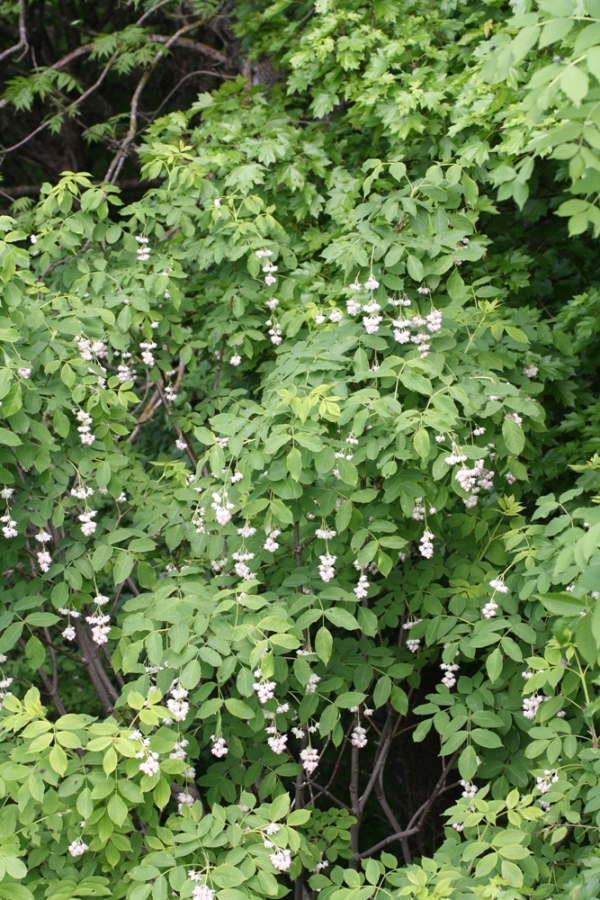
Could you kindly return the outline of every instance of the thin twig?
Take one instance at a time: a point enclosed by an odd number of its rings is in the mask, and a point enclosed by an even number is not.
[[[0,54],[0,61],[12,54],[23,48],[23,52],[20,58],[22,58],[27,52],[29,48],[27,37],[25,16],[26,12],[26,0],[20,0],[19,5],[19,20],[18,24],[19,34],[19,42]]]
[[[118,52],[114,52],[96,82],[66,108],[61,115],[67,115],[78,106],[94,92],[104,80],[118,56]],[[49,126],[52,120],[48,119],[31,133],[19,142],[7,148],[2,149],[2,154],[7,154],[23,146],[31,140],[31,139]]]
[[[444,768],[430,796],[419,808],[412,817],[405,829],[389,836],[382,841],[360,854],[360,860],[372,855],[394,841],[404,839],[416,834],[420,831],[429,812],[434,802],[444,789],[446,779],[456,760],[462,748],[458,748],[454,753]]]

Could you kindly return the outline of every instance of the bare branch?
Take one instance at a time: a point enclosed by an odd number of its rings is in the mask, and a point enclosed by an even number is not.
[[[462,748],[458,748],[453,754],[444,768],[430,796],[419,808],[412,817],[405,829],[389,836],[360,855],[361,859],[371,856],[391,843],[395,841],[405,839],[419,832],[434,802],[444,789],[447,777],[460,753]]]
[[[18,24],[19,34],[19,42],[0,54],[0,61],[23,48],[23,52],[20,58],[26,54],[29,48],[26,29],[26,23],[25,19],[26,11],[26,0],[20,0],[19,7],[19,20]]]

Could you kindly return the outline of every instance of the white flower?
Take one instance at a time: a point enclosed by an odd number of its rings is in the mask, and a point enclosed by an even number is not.
[[[366,735],[366,731],[361,725],[357,725],[354,729],[351,735],[350,741],[353,746],[360,749],[365,747],[368,742]]]
[[[538,695],[537,693],[529,697],[524,698],[522,705],[524,717],[531,720],[535,719],[538,709],[542,702],[550,698],[543,695]]]
[[[229,361],[231,365],[235,367],[239,366],[242,360],[241,356],[237,354],[236,354],[231,357]]]
[[[2,530],[4,537],[8,539],[14,537],[18,536],[18,532],[16,528],[17,522],[13,520],[9,514],[7,514],[1,517],[0,516],[0,521],[4,523]]]
[[[300,756],[304,770],[310,775],[317,768],[319,761],[319,752],[315,749],[310,747],[300,751]]]
[[[4,487],[0,492],[0,496],[4,499],[9,499],[13,496],[14,492],[14,489],[9,487]]]
[[[175,442],[177,449],[182,450],[186,450],[187,448],[187,442],[182,438],[178,438]]]
[[[192,900],[214,900],[215,892],[206,885],[197,885],[193,890]]]
[[[211,752],[215,757],[220,758],[228,754],[228,748],[225,740],[223,737],[215,738],[215,735],[211,735],[211,740],[213,743],[213,747],[211,748]]]
[[[516,413],[507,414],[505,417],[506,420],[511,420],[515,422],[519,425],[521,425],[523,420],[521,416],[520,416],[515,412]]]
[[[478,787],[473,783],[461,779],[459,783],[463,788],[462,797],[470,799],[473,799],[478,791]]]
[[[334,530],[323,528],[318,528],[315,532],[315,537],[321,539],[326,540],[334,538],[338,533]]]
[[[175,721],[183,721],[186,717],[189,711],[189,703],[184,700],[178,700],[170,697],[167,701],[167,707],[172,714]]]
[[[272,699],[275,695],[274,691],[276,687],[276,682],[268,681],[261,681],[253,684],[253,688],[257,695],[260,702],[264,704],[270,699]]]
[[[523,370],[523,374],[527,377],[531,379],[535,378],[539,372],[538,367],[532,364],[528,364]]]
[[[358,600],[363,599],[368,596],[369,581],[365,574],[361,574],[359,578],[359,582],[354,589],[354,593]]]
[[[221,201],[219,198],[215,198],[213,202],[214,207],[218,209],[219,208],[221,207]]]
[[[309,680],[306,686],[305,691],[307,694],[316,692],[317,686],[321,679],[316,673],[311,673]]]
[[[96,532],[97,524],[93,520],[97,513],[95,510],[89,510],[78,516],[78,520],[82,523],[81,530],[84,536],[90,536]]]
[[[45,573],[49,571],[53,561],[50,555],[47,551],[37,552],[37,557],[40,570]]]
[[[377,289],[379,286],[379,282],[373,277],[372,273],[367,280],[364,285],[364,289],[369,291]]]
[[[432,558],[434,554],[433,538],[434,536],[432,532],[426,529],[423,534],[420,540],[419,551],[424,558]]]
[[[21,367],[22,368],[18,368],[17,372],[18,376],[24,379],[29,379],[31,375],[32,370],[31,368]]]
[[[497,615],[498,605],[494,600],[490,600],[483,606],[482,610],[482,614],[485,619],[491,619]]]
[[[144,762],[140,763],[139,768],[143,773],[151,777],[160,771],[160,766],[158,760],[158,753],[151,753]]]
[[[274,753],[279,754],[285,753],[288,736],[277,734],[268,738],[268,742],[269,746]]]
[[[63,630],[62,635],[66,640],[71,641],[75,640],[76,636],[76,632],[73,626],[69,625]]]
[[[417,653],[420,646],[420,639],[416,638],[408,638],[406,642],[406,646],[409,651],[413,653]]]
[[[271,862],[275,868],[282,872],[286,872],[289,868],[291,864],[291,852],[287,849],[279,849],[269,856]]]
[[[335,309],[329,313],[329,320],[333,323],[337,323],[341,322],[343,318],[343,313],[339,310]]]
[[[89,847],[81,838],[77,838],[69,845],[68,850],[71,856],[76,857],[83,855],[89,848]]]
[[[280,545],[275,539],[279,536],[280,532],[278,529],[274,529],[268,534],[262,548],[270,552],[274,552],[278,549]]]
[[[509,589],[504,583],[503,578],[498,578],[496,579],[492,579],[489,584],[493,589],[499,593],[505,594],[509,593]]]
[[[319,569],[319,573],[322,580],[327,583],[335,576],[335,572],[334,565],[337,557],[329,554],[324,554],[319,557],[320,561]]]
[[[442,684],[443,684],[450,689],[456,684],[456,677],[455,673],[459,670],[459,666],[456,664],[447,664],[443,663],[439,666],[445,673],[442,679]]]
[[[256,528],[251,526],[246,523],[242,528],[238,529],[238,535],[245,538],[252,537],[256,532]]]

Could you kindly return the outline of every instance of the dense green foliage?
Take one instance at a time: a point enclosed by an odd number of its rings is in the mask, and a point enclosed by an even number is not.
[[[596,361],[599,293],[596,261],[600,7],[598,0],[468,1],[350,0],[268,4],[247,1],[227,13],[246,59],[271,61],[274,83],[267,89],[241,77],[150,124],[139,154],[142,177],[157,183],[138,201],[124,206],[117,188],[72,171],[43,186],[39,204],[1,219],[2,339],[0,482],[6,507],[0,544],[2,691],[0,899],[65,900],[93,896],[147,900],[253,900],[320,893],[322,900],[368,900],[372,897],[593,900],[599,892],[600,469]],[[428,765],[403,766],[414,750]]]

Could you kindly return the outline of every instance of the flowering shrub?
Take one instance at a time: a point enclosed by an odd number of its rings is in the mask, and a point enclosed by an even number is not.
[[[0,370],[2,541],[0,776],[3,795],[0,899],[33,900],[102,896],[140,900],[240,900],[319,892],[323,900],[365,900],[380,893],[419,897],[592,897],[598,888],[598,678],[600,559],[599,467],[596,416],[591,378],[598,298],[586,235],[572,241],[548,212],[545,250],[526,255],[524,234],[551,203],[541,190],[537,208],[501,207],[503,228],[494,223],[494,169],[467,155],[473,133],[435,131],[451,112],[416,83],[420,65],[442,73],[442,54],[409,3],[363,5],[319,3],[306,23],[282,8],[239,7],[239,34],[249,37],[259,14],[276,50],[273,22],[286,36],[281,75],[306,103],[235,82],[154,123],[140,152],[146,176],[161,182],[140,201],[121,209],[118,190],[72,172],[44,190],[39,205],[17,219],[0,218],[3,364]],[[461,62],[481,74],[482,36],[504,3],[481,3],[455,17],[437,4],[448,92],[474,90]],[[426,60],[392,83],[383,74],[401,27]],[[419,773],[427,788],[416,790],[394,761],[421,741],[436,769]],[[343,109],[330,97],[336,75],[348,74]],[[429,845],[421,841],[433,818],[442,822]],[[524,101],[515,75],[514,110]],[[360,127],[374,127],[368,148]],[[361,40],[342,33],[349,22]]]

